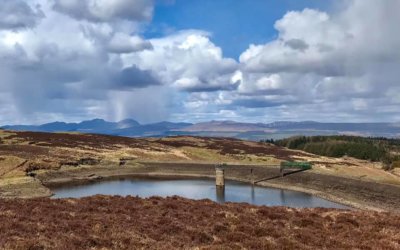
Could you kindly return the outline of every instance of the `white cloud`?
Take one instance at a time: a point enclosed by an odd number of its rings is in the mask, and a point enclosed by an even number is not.
[[[208,32],[191,30],[183,31],[158,39],[146,40],[139,35],[134,25],[140,18],[132,18],[130,24],[119,15],[111,16],[97,20],[89,18],[80,18],[71,12],[66,15],[60,13],[60,9],[55,10],[51,1],[43,0],[31,0],[32,5],[40,5],[46,16],[34,27],[17,31],[8,30],[0,31],[0,50],[2,82],[0,84],[0,94],[8,97],[9,109],[14,111],[7,121],[13,120],[39,123],[54,118],[64,120],[73,120],[97,117],[112,119],[119,119],[127,117],[133,117],[142,121],[152,121],[165,118],[170,114],[177,111],[182,100],[175,100],[172,105],[170,101],[186,91],[193,92],[225,90],[234,90],[239,83],[231,79],[237,68],[237,61],[222,57],[222,50],[211,42]],[[73,9],[79,5],[92,6],[90,1],[58,1],[60,5]],[[157,105],[150,105],[153,101],[157,99]],[[156,108],[158,113],[147,111]]]
[[[221,48],[217,47],[210,41],[209,34],[202,31],[189,30],[187,31],[182,31],[172,35],[157,39],[152,39],[153,50],[149,50],[134,54],[123,56],[125,63],[135,62],[140,68],[151,70],[166,84],[171,84],[179,89],[191,92],[205,91],[232,90],[237,89],[238,82],[232,82],[232,78],[238,66],[236,61],[232,59],[223,57]]]
[[[250,78],[251,79],[242,78],[238,89],[239,93],[246,94],[251,94],[255,92],[259,94],[262,93],[270,93],[274,91],[283,89],[283,87],[282,77],[278,74],[265,75],[263,74],[258,77]],[[255,76],[251,74],[250,74],[250,76]]]
[[[248,96],[252,96],[254,106],[267,107],[272,103],[258,101],[271,96],[281,96],[281,105],[293,108],[293,112],[289,112],[296,116],[300,114],[308,115],[309,110],[313,110],[315,119],[323,116],[321,106],[331,105],[329,119],[350,119],[352,113],[355,119],[383,119],[390,120],[394,113],[383,107],[396,102],[391,91],[399,85],[400,73],[397,69],[400,65],[400,33],[396,31],[400,22],[400,17],[397,12],[400,7],[400,2],[395,0],[374,1],[370,0],[354,0],[346,2],[342,9],[334,13],[327,13],[316,10],[306,9],[302,11],[292,11],[276,22],[275,27],[278,32],[277,38],[265,44],[257,45],[252,45],[240,55],[241,70],[243,74],[243,78],[239,87],[239,93]],[[243,97],[237,97],[237,104],[251,106],[251,99],[243,103]],[[374,113],[377,106],[384,105],[372,118],[368,112]],[[293,102],[285,101],[288,96],[292,98]]]
[[[153,48],[151,43],[148,41],[143,40],[143,39],[138,36],[131,36],[127,34],[123,33],[116,33],[112,38],[109,43],[108,48],[110,52],[115,53],[121,54],[124,53],[129,53],[150,49],[150,50]]]
[[[391,120],[399,117],[398,106],[400,102],[400,35],[398,31],[400,2],[396,0],[353,0],[344,2],[342,8],[334,12],[324,12],[317,10],[290,11],[276,22],[277,37],[266,44],[251,45],[241,55],[239,61],[224,57],[222,49],[213,42],[212,34],[198,30],[185,30],[147,40],[141,31],[148,26],[140,26],[152,18],[154,1],[136,0],[42,0],[16,1],[6,0],[0,7],[0,69],[0,116],[0,122],[24,121],[75,120],[96,117],[114,119],[130,117],[145,121],[170,118],[183,120],[238,119],[245,117],[247,121],[266,121],[286,119],[301,120],[359,121],[368,120]],[[157,114],[150,110],[160,110]]]
[[[46,0],[31,0],[32,6],[41,6],[40,9],[45,13],[45,17],[31,29],[7,30],[0,31],[0,73],[2,77],[0,84],[0,94],[7,96],[9,104],[13,111],[6,119],[10,120],[21,121],[22,118],[34,120],[38,122],[54,117],[64,116],[67,120],[82,118],[96,114],[93,110],[106,107],[110,97],[109,92],[124,92],[131,93],[140,88],[145,88],[151,85],[159,85],[159,81],[153,76],[152,72],[138,69],[133,63],[129,65],[122,65],[119,53],[133,53],[145,49],[151,49],[151,43],[143,39],[137,34],[128,33],[120,23],[91,23],[77,20],[54,11],[50,2]],[[109,112],[104,112],[103,117],[109,116]]]

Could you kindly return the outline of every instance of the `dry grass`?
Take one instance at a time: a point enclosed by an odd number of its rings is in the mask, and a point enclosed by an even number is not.
[[[223,162],[249,164],[279,163],[278,158],[287,158],[291,154],[288,150],[270,145],[264,145],[252,142],[223,138],[183,137],[172,137],[160,139],[140,139],[102,135],[68,134],[56,133],[26,132],[18,132],[8,133],[2,130],[3,136],[0,146],[0,155],[17,158],[29,161],[24,165],[27,172],[42,169],[50,169],[55,170],[64,165],[71,165],[76,166],[81,165],[82,160],[89,158],[99,161],[112,162],[118,163],[123,158],[132,157],[139,161],[180,162]],[[0,166],[0,174],[6,174],[9,170],[18,167],[18,163]]]
[[[272,145],[235,139],[181,136],[162,138],[130,138],[114,136],[99,135],[28,132],[14,132],[0,131],[1,138],[0,143],[0,157],[8,159],[20,159],[16,161],[0,162],[0,174],[4,177],[13,177],[32,170],[45,169],[57,170],[66,165],[71,166],[85,165],[86,159],[92,159],[100,165],[118,166],[123,158],[133,158],[138,162],[181,162],[212,163],[225,162],[231,164],[277,165],[283,160],[305,160],[315,163],[312,172],[392,184],[400,185],[400,176],[394,172],[386,172],[372,163],[350,158],[333,158],[317,156],[303,152],[290,150]],[[25,165],[19,165],[21,161],[27,161]]]
[[[21,170],[26,162],[27,161],[23,159],[18,157],[12,156],[1,156],[0,159],[0,167],[1,165],[0,172],[0,177],[5,177],[10,174],[16,173],[18,171],[23,173],[23,169],[21,172]]]

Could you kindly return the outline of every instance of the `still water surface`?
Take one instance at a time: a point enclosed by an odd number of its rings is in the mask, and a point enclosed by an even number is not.
[[[176,195],[192,199],[210,199],[221,203],[226,202],[244,202],[256,205],[281,206],[298,207],[317,207],[340,208],[348,208],[345,206],[332,202],[304,193],[279,189],[262,187],[235,181],[226,181],[226,185],[225,189],[220,189],[215,186],[215,181],[210,179],[172,180],[148,179],[134,179],[131,178],[127,179],[104,181],[81,185],[59,187],[52,189],[54,194],[53,198],[77,198],[100,194],[106,195],[135,196],[143,197],[160,196],[164,197]]]

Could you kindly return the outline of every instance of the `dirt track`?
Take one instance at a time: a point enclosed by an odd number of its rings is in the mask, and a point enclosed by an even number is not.
[[[174,248],[189,249],[356,249],[400,249],[400,216],[392,214],[363,211],[343,211],[332,209],[295,209],[279,207],[260,207],[232,203],[221,205],[208,200],[196,201],[175,197],[165,199],[156,197],[147,199],[97,196],[91,198],[55,200],[50,199],[10,200],[0,200],[0,248],[11,249],[134,249],[142,248],[151,249],[170,249]]]

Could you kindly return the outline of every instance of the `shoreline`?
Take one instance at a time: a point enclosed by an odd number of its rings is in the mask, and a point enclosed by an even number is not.
[[[68,169],[59,170],[51,173],[47,172],[37,174],[38,178],[44,186],[51,191],[51,187],[70,185],[75,185],[121,178],[132,178],[136,177],[147,178],[190,179],[197,178],[215,179],[214,164],[168,163],[155,162],[157,163],[142,163],[134,166],[118,168],[109,166]],[[317,175],[314,173],[302,173],[298,175],[288,176],[281,179],[260,182],[255,185],[263,187],[275,188],[306,193],[323,199],[347,206],[355,209],[368,210],[382,212],[384,211],[399,212],[397,208],[388,207],[372,198],[366,201],[361,196],[358,200],[356,195],[346,197],[328,187],[331,183],[327,183],[326,188],[315,185],[306,185],[297,177],[302,176]],[[237,165],[227,170],[226,179],[229,180],[238,181],[251,184],[252,182],[248,175],[243,175],[243,172],[249,171],[251,168],[270,173],[278,170],[277,169],[252,165]],[[329,176],[330,182],[342,181],[342,177]],[[346,179],[354,184],[360,183],[365,185],[365,181],[361,181],[350,179]],[[263,175],[256,172],[256,179]],[[400,192],[400,187],[393,186],[393,188]],[[357,194],[359,188],[350,192]],[[44,196],[51,197],[51,193]],[[321,178],[321,173],[316,176]],[[385,184],[375,184],[379,186]],[[291,182],[294,178],[295,183]]]

